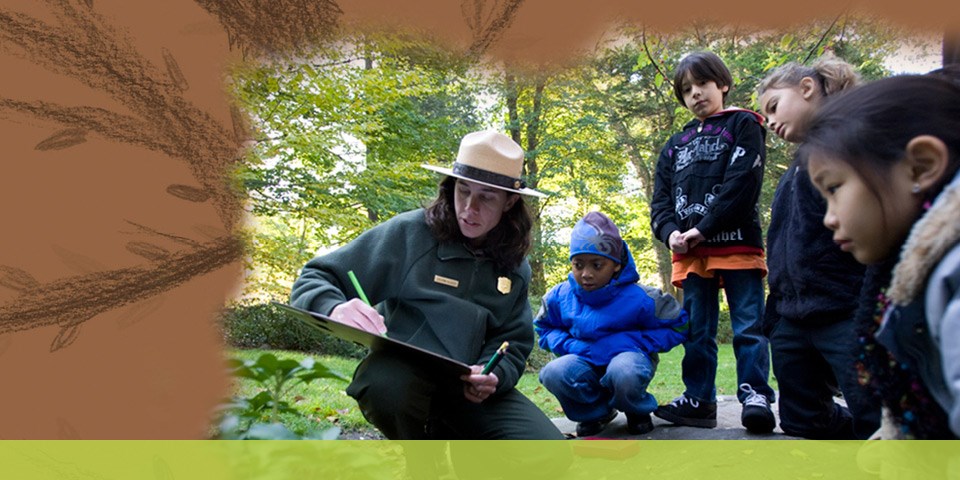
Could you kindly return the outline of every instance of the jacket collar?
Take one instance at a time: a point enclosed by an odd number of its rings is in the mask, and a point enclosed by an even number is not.
[[[457,242],[441,242],[438,247],[437,255],[440,260],[447,260],[460,258],[461,259],[472,259],[476,257],[463,243]]]
[[[717,116],[737,112],[745,112],[750,114],[754,116],[757,121],[763,126],[765,119],[762,115],[755,111],[738,107],[729,107],[718,112],[710,117]]]
[[[763,125],[765,121],[765,117],[754,111],[738,107],[728,107],[717,112],[709,116],[704,122],[708,120],[717,118],[737,112],[744,112],[753,115],[759,124]],[[695,118],[684,126],[686,128],[703,123],[699,119]]]
[[[959,172],[936,198],[932,206],[914,225],[902,249],[900,260],[894,268],[892,281],[887,295],[894,304],[905,305],[915,300],[924,289],[928,277],[941,260],[960,240],[960,224],[957,220],[957,212],[960,208],[960,174]]]

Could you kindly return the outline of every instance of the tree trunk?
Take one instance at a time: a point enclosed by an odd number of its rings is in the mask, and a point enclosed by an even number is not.
[[[537,180],[539,171],[537,160],[540,134],[540,122],[542,111],[542,99],[546,81],[541,77],[537,78],[534,89],[533,106],[527,126],[527,143],[525,169],[526,176],[529,180],[529,187],[534,189],[539,185]],[[536,252],[529,257],[532,272],[530,293],[539,297],[545,293],[546,287],[545,271],[543,255]],[[530,197],[529,202],[532,211],[535,216],[531,233],[534,245],[540,245],[542,241],[542,232],[540,225],[539,199],[535,197]]]
[[[510,136],[518,145],[524,145],[521,133],[525,130],[526,138],[524,174],[529,181],[528,186],[533,189],[537,188],[537,175],[539,171],[537,160],[537,148],[539,147],[540,125],[543,92],[545,87],[545,78],[537,78],[534,88],[533,104],[529,114],[525,115],[526,127],[522,125],[521,116],[519,110],[519,93],[521,87],[514,75],[508,73],[505,77],[505,97],[508,114],[508,124],[507,128]],[[535,248],[541,244],[542,234],[540,226],[540,203],[537,197],[528,197],[523,200],[528,204],[533,220],[531,237],[534,248],[528,258],[532,270],[531,285],[529,291],[531,296],[539,297],[545,293],[545,271],[543,257]]]
[[[521,138],[521,132],[518,109],[518,101],[519,93],[516,78],[513,74],[508,73],[505,77],[505,94],[506,104],[508,111],[508,123],[507,128],[511,137],[518,145],[522,145]]]
[[[368,219],[374,224],[379,223],[379,215],[375,208],[369,205],[364,205]],[[364,61],[364,70],[368,71],[373,69],[374,63],[369,49],[365,49],[363,61]],[[370,156],[369,149],[365,149],[365,165],[369,165],[372,163]]]
[[[619,142],[625,145],[629,160],[636,167],[644,195],[648,202],[652,199],[655,182],[655,168],[651,169],[649,164],[645,161],[638,147],[639,140],[631,136],[623,121],[611,116],[609,124],[617,136]],[[682,294],[671,282],[672,268],[672,259],[669,250],[656,238],[651,235],[656,252],[657,268],[662,290],[673,295],[679,299]]]

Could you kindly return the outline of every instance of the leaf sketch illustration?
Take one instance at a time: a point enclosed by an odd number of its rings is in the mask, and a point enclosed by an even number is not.
[[[468,50],[471,55],[481,55],[494,44],[509,26],[524,0],[462,0],[461,8],[464,19],[468,27],[473,34],[473,39]]]
[[[222,225],[206,229],[219,235],[214,239],[196,240],[133,223],[139,235],[150,235],[153,239],[128,241],[126,249],[147,261],[139,266],[112,269],[100,267],[90,271],[97,262],[58,246],[55,251],[68,269],[81,274],[41,283],[28,272],[12,266],[0,266],[0,286],[17,292],[19,296],[0,306],[0,332],[7,333],[49,326],[60,326],[51,346],[51,352],[61,350],[77,341],[83,323],[101,313],[145,300],[174,288],[195,277],[218,269],[239,259],[242,253],[241,243],[230,233],[238,221],[240,201],[224,180],[240,151],[233,126],[228,131],[210,114],[181,96],[190,86],[171,50],[162,49],[163,66],[156,66],[136,48],[134,42],[106,18],[98,14],[92,1],[48,0],[42,3],[50,17],[42,18],[0,7],[0,51],[26,59],[53,74],[77,81],[114,99],[124,110],[110,110],[98,106],[66,105],[40,100],[16,99],[0,95],[0,111],[5,117],[55,126],[53,133],[34,147],[39,151],[55,153],[88,141],[92,136],[161,153],[187,165],[196,185],[172,185],[167,193],[187,202],[212,205]],[[174,240],[178,250],[159,245],[156,240]]]

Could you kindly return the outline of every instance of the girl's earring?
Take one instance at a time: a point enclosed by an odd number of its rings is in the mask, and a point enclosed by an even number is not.
[[[919,184],[920,183],[915,183],[912,188],[911,190],[914,195],[918,194],[921,192],[921,188]],[[926,211],[930,209],[932,205],[931,201],[928,199],[923,203],[923,207],[924,211]]]

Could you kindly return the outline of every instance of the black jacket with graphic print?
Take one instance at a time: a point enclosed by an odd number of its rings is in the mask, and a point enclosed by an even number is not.
[[[702,121],[694,120],[686,124],[683,130],[671,137],[661,151],[657,165],[654,194],[651,204],[651,222],[654,235],[669,247],[669,235],[676,230],[684,232],[696,226],[706,239],[698,248],[711,250],[732,247],[747,247],[764,248],[759,218],[758,205],[765,162],[765,130],[762,124],[763,118],[753,111],[728,108]]]

